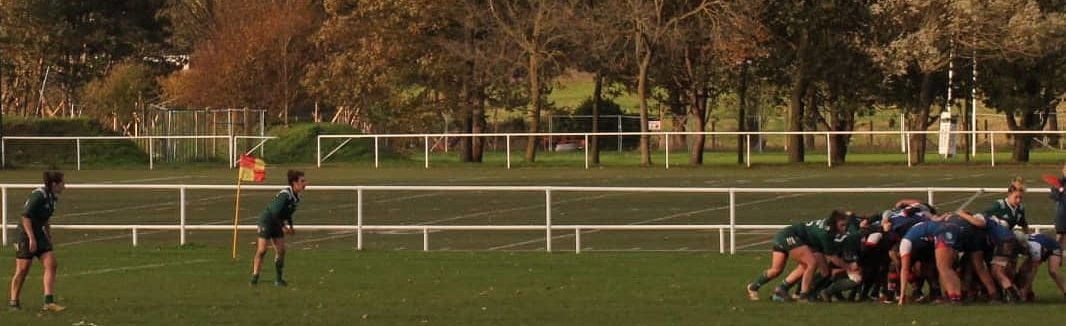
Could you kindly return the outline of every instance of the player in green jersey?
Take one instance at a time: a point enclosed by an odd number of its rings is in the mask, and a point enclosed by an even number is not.
[[[771,266],[754,281],[746,286],[749,299],[758,301],[758,292],[759,288],[781,274],[787,263],[786,259],[790,257],[799,264],[798,268],[803,270],[800,285],[801,297],[808,299],[814,298],[810,289],[816,282],[816,276],[827,277],[829,271],[824,257],[821,253],[832,248],[835,235],[846,232],[848,216],[843,210],[834,210],[829,218],[816,220],[789,226],[777,233],[774,238],[773,242]],[[786,283],[775,289],[774,300],[787,300],[788,288],[792,285],[786,277]]]
[[[280,191],[258,218],[258,229],[257,250],[254,257],[251,282],[252,286],[258,284],[262,261],[267,251],[268,242],[274,247],[275,253],[274,262],[276,271],[275,286],[286,286],[287,284],[283,277],[284,260],[286,251],[284,238],[285,234],[295,234],[292,217],[300,200],[300,195],[307,185],[303,171],[289,170],[287,176],[289,186]]]
[[[57,199],[57,195],[65,189],[64,176],[62,172],[54,171],[46,171],[43,175],[44,186],[36,189],[31,192],[25,204],[23,215],[17,228],[16,257],[16,269],[11,281],[9,308],[13,310],[20,309],[20,296],[23,284],[30,270],[34,258],[40,259],[44,267],[43,279],[44,303],[42,310],[58,312],[66,308],[55,303],[54,288],[57,266],[52,244],[52,235],[49,221],[55,211]]]

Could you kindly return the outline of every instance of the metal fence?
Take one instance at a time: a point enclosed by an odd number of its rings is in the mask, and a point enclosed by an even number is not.
[[[337,191],[354,193],[356,202],[355,223],[347,225],[303,225],[300,229],[331,231],[353,231],[356,236],[355,249],[363,250],[364,231],[421,231],[423,236],[423,250],[430,250],[430,232],[442,230],[485,231],[543,231],[546,251],[553,251],[553,234],[558,231],[572,231],[575,241],[575,252],[581,252],[581,232],[596,230],[647,231],[681,230],[698,231],[719,231],[719,253],[736,253],[736,230],[777,230],[787,225],[742,224],[736,213],[738,205],[736,194],[771,193],[904,193],[926,192],[926,202],[934,205],[936,193],[975,193],[979,191],[990,193],[1003,193],[1003,187],[986,188],[970,187],[905,187],[883,188],[694,188],[672,187],[563,187],[541,186],[308,186],[309,191]],[[387,192],[391,191],[425,191],[458,192],[486,191],[493,192],[521,192],[545,198],[544,223],[540,225],[376,225],[364,223],[364,194],[368,192]],[[553,223],[552,194],[566,192],[676,193],[714,193],[728,196],[729,224],[689,225],[666,224],[620,225],[558,225]],[[215,231],[232,230],[233,226],[215,225],[189,225],[186,220],[186,195],[188,190],[236,190],[236,185],[161,185],[69,184],[68,189],[105,190],[139,189],[148,190],[173,190],[179,201],[179,215],[174,217],[176,224],[162,225],[99,224],[85,225],[52,225],[53,229],[90,230],[127,230],[132,232],[133,245],[137,245],[139,230],[178,230],[180,244],[186,244],[186,230],[206,230]],[[4,226],[2,234],[2,244],[6,246],[8,242],[8,230],[17,227],[12,223],[8,209],[8,189],[32,189],[40,186],[35,184],[0,184],[0,225]],[[280,190],[281,186],[250,185],[241,187],[247,190]],[[1052,225],[1031,225],[1035,230],[1050,229]],[[1032,188],[1028,192],[1049,193],[1049,189]],[[255,230],[253,225],[240,225],[241,230]]]
[[[147,153],[147,162],[149,169],[153,169],[157,160],[168,151],[167,148],[173,148],[175,141],[188,140],[194,141],[185,144],[197,144],[203,141],[220,142],[225,142],[225,156],[219,157],[226,161],[229,167],[234,167],[239,156],[238,153],[250,154],[257,150],[261,150],[267,141],[278,138],[271,136],[9,136],[0,138],[0,166],[6,166],[8,161],[8,146],[22,142],[41,142],[51,144],[60,144],[73,145],[70,151],[73,156],[77,166],[77,170],[81,170],[82,164],[82,145],[87,142],[112,141],[123,141],[134,143]]]
[[[430,164],[430,153],[434,141],[470,137],[493,138],[504,138],[506,162],[507,168],[511,168],[511,152],[512,138],[545,137],[579,137],[583,139],[583,144],[589,144],[589,137],[618,136],[640,136],[644,135],[660,137],[661,148],[665,151],[665,168],[670,169],[671,137],[701,135],[713,137],[729,136],[743,138],[745,153],[744,165],[751,167],[752,160],[753,137],[797,135],[820,137],[824,137],[825,143],[829,145],[832,135],[867,135],[896,136],[900,137],[900,154],[904,154],[900,161],[905,160],[908,166],[913,166],[910,141],[916,135],[938,135],[940,131],[847,131],[769,132],[610,132],[588,133],[481,133],[477,134],[465,133],[417,134],[360,134],[338,135],[319,135],[316,141],[316,153],[318,168],[325,161],[354,139],[373,139],[374,167],[380,167],[380,147],[382,139],[422,139],[424,167],[428,168]],[[989,131],[950,131],[956,135],[968,135],[976,141],[978,135],[986,135],[988,153],[992,153],[990,165],[995,167],[996,135],[1005,135],[1012,137],[1018,135],[1064,135],[1066,131]],[[340,143],[323,155],[323,143],[324,139],[345,139]],[[824,146],[829,168],[833,166],[832,154],[832,146]],[[589,147],[584,145],[584,165],[587,170],[590,165]],[[979,146],[974,140],[970,149],[973,155],[977,155]]]

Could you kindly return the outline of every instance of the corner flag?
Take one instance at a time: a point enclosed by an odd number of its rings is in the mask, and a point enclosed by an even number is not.
[[[265,177],[265,162],[261,159],[248,155],[241,155],[239,163],[239,177],[240,181],[264,182]]]
[[[232,258],[236,259],[238,239],[238,235],[240,195],[240,186],[242,181],[263,182],[265,178],[265,162],[261,159],[256,158],[253,156],[242,154],[239,160],[239,165],[236,192],[233,235],[232,252]]]

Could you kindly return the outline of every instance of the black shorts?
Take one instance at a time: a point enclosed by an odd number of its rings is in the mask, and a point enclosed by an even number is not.
[[[987,230],[981,229],[968,229],[963,231],[959,241],[960,251],[967,253],[971,253],[979,251],[987,253],[990,256],[993,252],[994,247],[990,241]]]
[[[282,226],[274,224],[275,225],[265,224],[259,224],[257,228],[257,237],[265,239],[277,239],[284,238],[285,235]]]
[[[28,259],[39,258],[44,254],[50,252],[53,250],[51,243],[47,241],[37,241],[37,250],[32,252],[29,249],[29,242],[28,238],[22,238],[15,243],[15,251],[17,259]]]

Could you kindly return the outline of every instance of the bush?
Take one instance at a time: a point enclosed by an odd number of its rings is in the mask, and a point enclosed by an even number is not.
[[[6,140],[5,145],[6,163],[8,167],[29,166],[60,166],[77,164],[77,153],[75,141],[66,141]],[[83,118],[59,118],[37,119],[16,118],[3,120],[4,136],[120,136],[120,134],[107,130],[94,120]],[[148,159],[146,152],[131,140],[108,140],[106,141],[83,141],[81,148],[82,163],[93,165],[112,165],[145,164]]]

